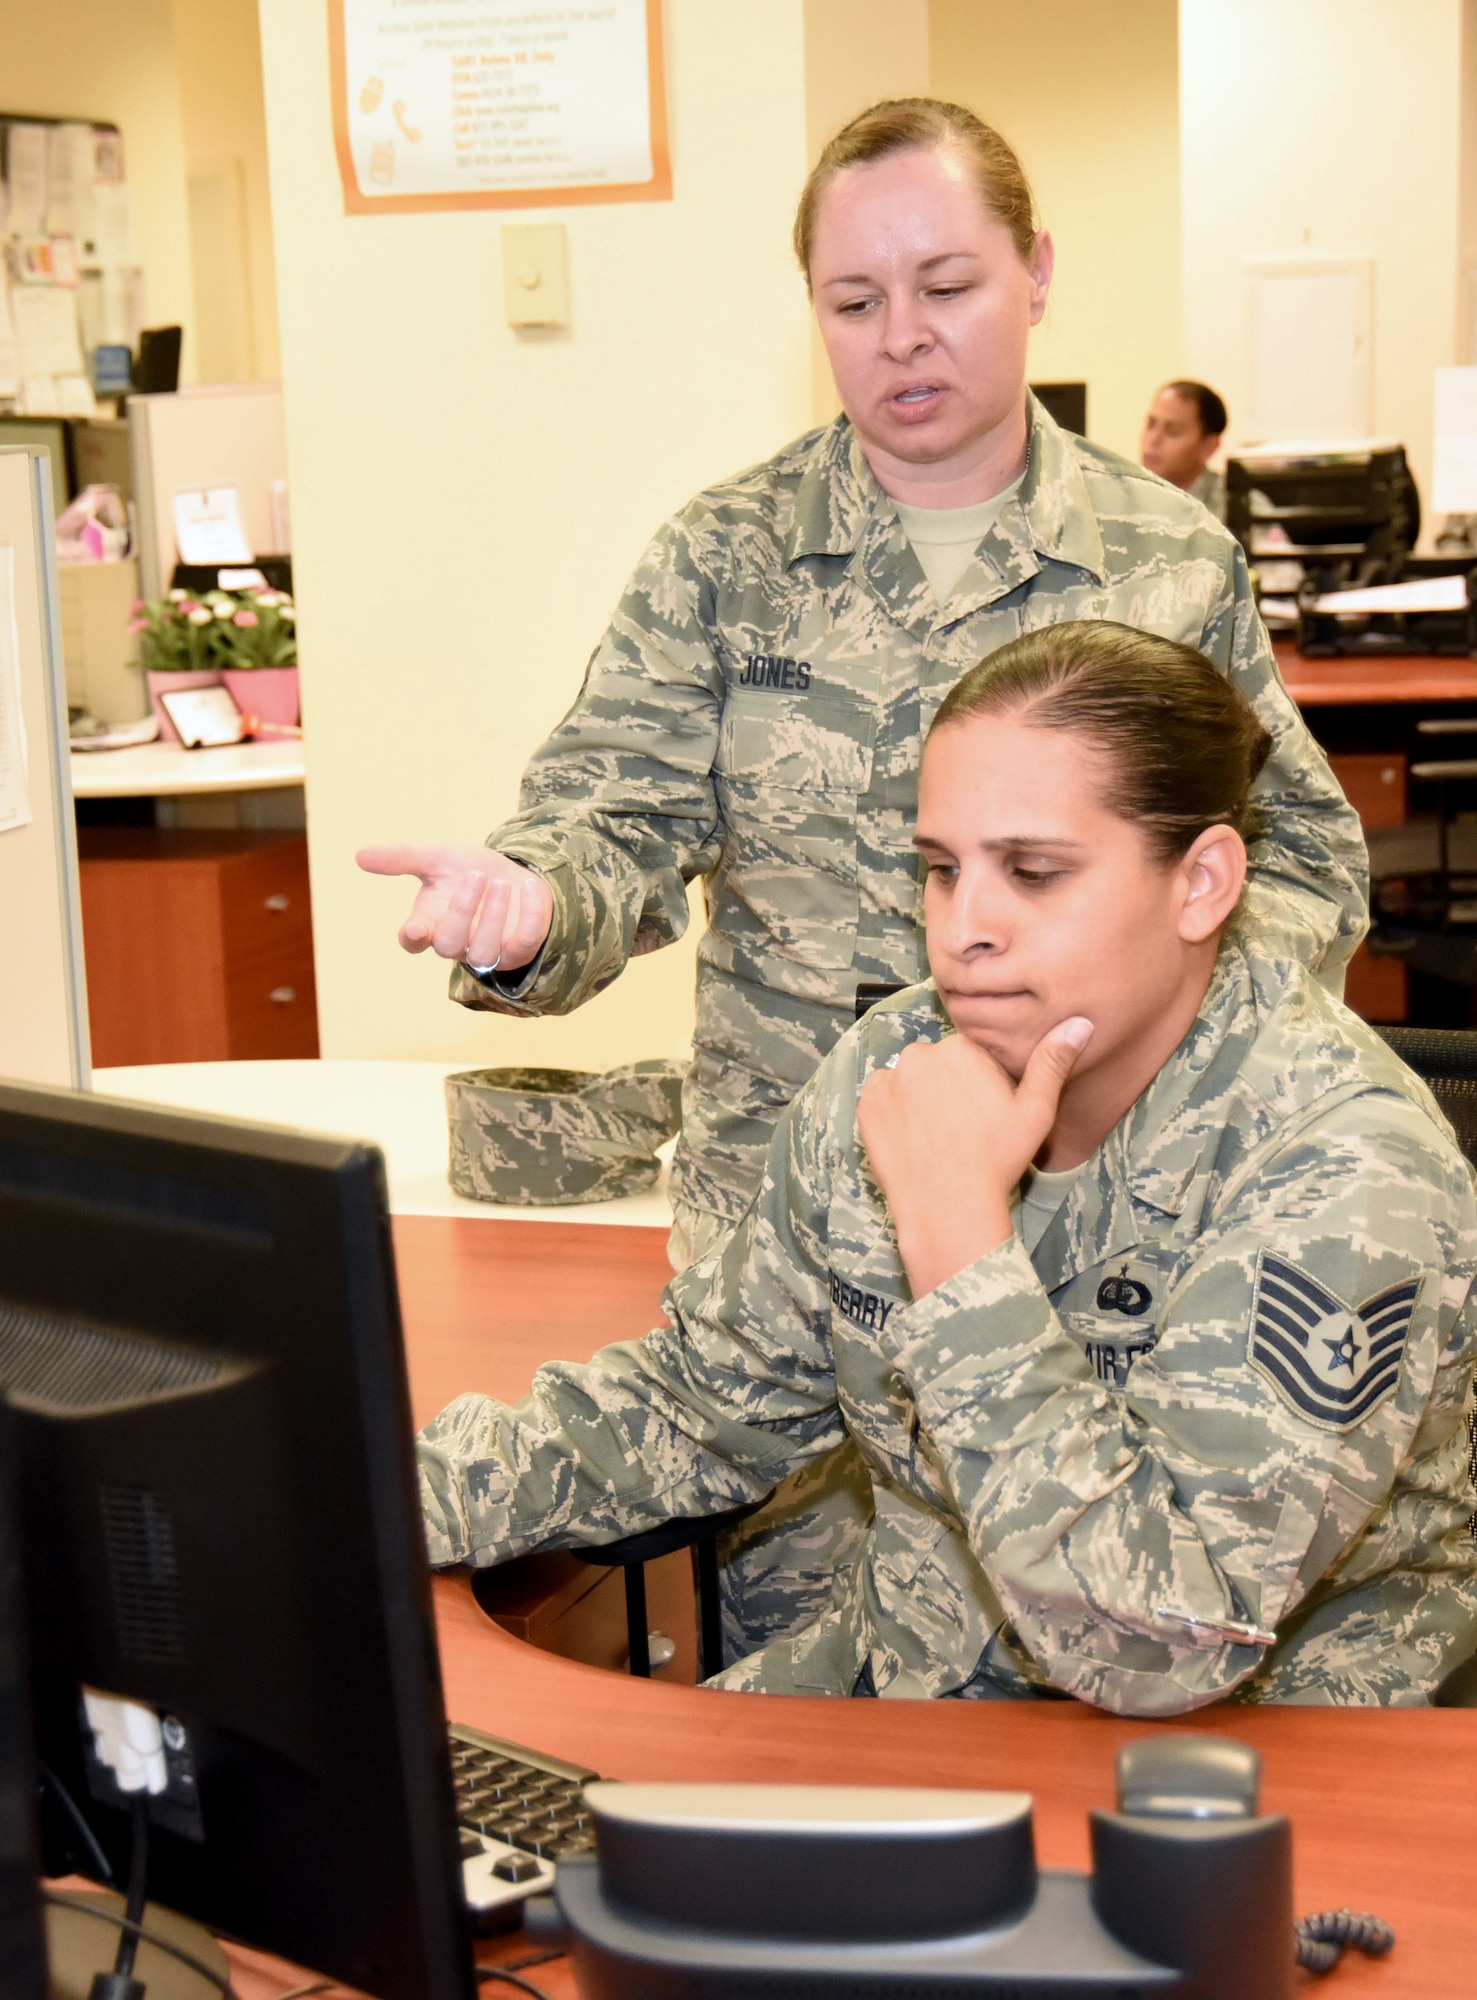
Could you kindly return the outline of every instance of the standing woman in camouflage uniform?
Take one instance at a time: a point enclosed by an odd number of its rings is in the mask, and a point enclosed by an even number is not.
[[[1054,256],[1018,160],[1002,138],[963,108],[909,99],[862,113],[826,147],[802,194],[794,236],[846,414],[761,465],[700,495],[657,533],[591,662],[577,703],[530,763],[519,813],[489,836],[488,848],[369,849],[362,865],[423,878],[400,942],[460,961],[451,990],[463,1004],[514,1015],[565,1013],[611,983],[631,957],[673,941],[688,923],[687,882],[705,877],[709,922],[700,946],[695,1051],[670,1187],[681,1245],[698,1255],[744,1212],[779,1114],[846,1028],[874,1000],[924,976],[920,874],[911,844],[921,740],[940,700],[969,665],[1022,631],[1071,618],[1111,618],[1196,645],[1249,696],[1274,740],[1257,795],[1265,830],[1252,847],[1253,905],[1270,932],[1335,985],[1365,922],[1365,857],[1358,824],[1280,683],[1237,545],[1190,499],[1136,465],[1059,429],[1025,388],[1028,333],[1044,312]]]
[[[968,674],[941,708],[924,756],[919,824],[932,980],[878,1005],[831,1053],[779,1123],[758,1197],[721,1251],[681,1273],[666,1294],[670,1325],[576,1366],[546,1365],[516,1409],[464,1395],[422,1434],[422,1492],[432,1561],[492,1562],[533,1547],[596,1543],[747,1500],[852,1439],[874,1502],[862,1549],[806,1623],[723,1675],[724,1685],[778,1693],[998,1698],[1061,1691],[1125,1714],[1167,1716],[1219,1699],[1420,1704],[1477,1640],[1477,1578],[1464,1419],[1477,1351],[1473,1178],[1422,1084],[1296,960],[1252,942],[1242,896],[1250,795],[1270,737],[1234,686],[1191,649],[1106,622],[1053,626],[1020,639]]]
[[[489,836],[488,850],[395,848],[365,851],[362,865],[423,881],[400,942],[460,961],[451,989],[462,1003],[510,1014],[562,1013],[602,990],[632,957],[682,935],[690,879],[705,878],[709,923],[700,944],[694,1053],[671,1178],[674,1265],[719,1243],[754,1194],[777,1118],[848,1026],[880,998],[924,977],[921,873],[912,845],[921,743],[938,705],[969,665],[1022,632],[1069,619],[1109,618],[1197,646],[1253,701],[1273,743],[1260,783],[1250,902],[1267,942],[1314,967],[1335,986],[1366,921],[1366,861],[1359,825],[1280,682],[1238,545],[1194,501],[1136,465],[1059,429],[1025,387],[1029,331],[1044,313],[1054,256],[1015,153],[967,110],[929,100],[903,100],[862,113],[828,145],[803,189],[794,235],[845,414],[692,502],[656,534],[590,664],[578,701],[528,767],[519,813]],[[754,1646],[809,1589],[819,1595],[865,1525],[866,1492],[847,1453],[741,1529],[744,1557],[725,1551],[725,1604],[735,1642]]]

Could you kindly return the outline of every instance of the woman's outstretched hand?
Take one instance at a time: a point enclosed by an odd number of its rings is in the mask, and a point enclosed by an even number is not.
[[[553,914],[552,890],[542,876],[491,850],[446,845],[408,846],[363,847],[355,856],[359,866],[372,874],[417,876],[422,884],[399,935],[400,946],[412,954],[432,949],[441,957],[480,966],[514,970],[533,961],[548,936]]]
[[[1071,1017],[1050,1030],[1035,1047],[1018,1084],[989,1055],[957,1032],[936,1044],[916,1043],[903,1050],[894,1067],[873,1072],[861,1093],[857,1128],[893,1218],[913,1297],[917,1300],[1005,1241],[1012,1232],[1010,1196],[1053,1128],[1061,1091],[1093,1029],[1084,1017]]]

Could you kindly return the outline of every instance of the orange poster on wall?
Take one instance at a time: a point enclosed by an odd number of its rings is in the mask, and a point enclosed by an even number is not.
[[[532,4],[526,0],[328,0],[334,138],[347,213],[366,214],[669,199],[671,195],[661,25],[661,0],[611,0],[589,5]]]

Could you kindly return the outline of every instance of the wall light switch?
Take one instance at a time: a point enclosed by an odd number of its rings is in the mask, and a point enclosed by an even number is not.
[[[507,323],[511,326],[567,326],[569,322],[566,231],[562,223],[538,225],[505,226],[501,231]]]

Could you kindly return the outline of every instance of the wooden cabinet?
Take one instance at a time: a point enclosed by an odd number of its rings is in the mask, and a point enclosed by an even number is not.
[[[506,1631],[545,1651],[625,1674],[630,1669],[623,1574],[619,1568],[586,1565],[566,1550],[544,1550],[521,1557],[479,1574],[478,1600],[484,1612]],[[696,1685],[698,1662],[696,1611],[690,1551],[678,1551],[646,1564],[647,1627],[671,1639],[677,1650],[669,1664],[653,1670],[653,1678],[688,1685]]]
[[[97,827],[79,829],[81,895],[93,1061],[98,1066],[235,1059],[317,1057],[318,1049],[306,839],[297,832]]]
[[[1404,824],[1406,817],[1407,760],[1403,755],[1358,752],[1332,755],[1329,764],[1366,830]],[[1366,1020],[1385,1023],[1406,1021],[1408,1008],[1406,966],[1396,958],[1371,956],[1367,945],[1361,944],[1349,966],[1344,995],[1349,1006]]]

